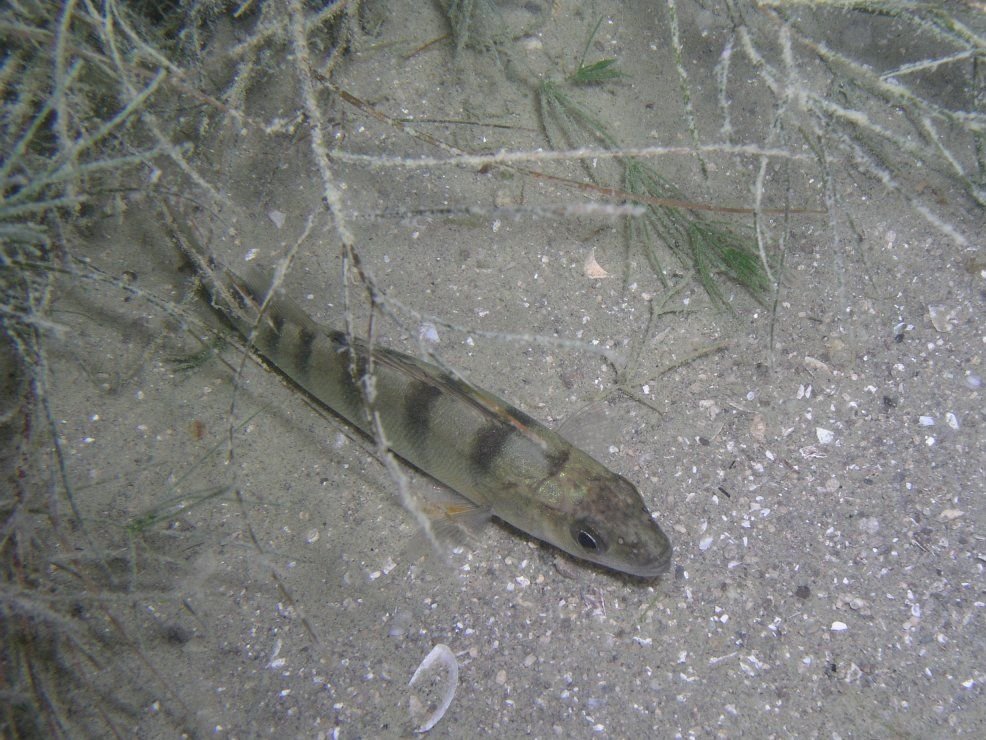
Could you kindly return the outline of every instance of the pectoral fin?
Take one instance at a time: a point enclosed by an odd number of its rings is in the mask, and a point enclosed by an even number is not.
[[[477,504],[452,490],[436,483],[429,486],[427,491],[421,492],[420,499],[424,514],[428,517],[433,534],[444,554],[459,546],[469,546],[492,519],[492,510],[487,506]],[[418,560],[435,554],[435,547],[423,529],[417,532],[407,546],[407,555],[412,560]],[[419,480],[416,484],[420,487],[425,483]]]

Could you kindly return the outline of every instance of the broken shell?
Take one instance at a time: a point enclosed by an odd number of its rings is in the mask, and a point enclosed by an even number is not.
[[[603,268],[599,264],[595,258],[594,253],[594,249],[592,249],[584,261],[583,270],[586,277],[593,279],[600,279],[610,277],[610,274]]]
[[[928,305],[928,311],[931,322],[936,330],[943,333],[950,332],[954,330],[958,311],[955,309],[949,311],[946,306],[940,305]]]
[[[766,421],[762,414],[755,413],[752,418],[750,424],[750,436],[756,441],[761,443],[765,441],[767,428]]]
[[[416,733],[426,733],[440,721],[451,704],[455,694],[458,682],[458,665],[455,657],[449,647],[443,644],[437,644],[421,663],[413,675],[408,685],[411,689],[420,684],[417,692],[412,691],[409,697],[409,708],[412,720],[417,726]]]
[[[437,328],[433,322],[423,322],[418,329],[419,339],[426,343],[434,345],[439,343],[440,339]]]

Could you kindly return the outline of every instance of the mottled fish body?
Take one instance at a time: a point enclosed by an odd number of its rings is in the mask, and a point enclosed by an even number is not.
[[[636,488],[554,432],[506,402],[410,355],[383,348],[368,349],[366,342],[320,326],[292,302],[278,295],[267,301],[267,282],[252,274],[247,280],[219,266],[203,276],[214,302],[257,351],[314,398],[370,436],[373,432],[361,384],[371,364],[375,395],[373,406],[392,452],[502,520],[573,555],[634,576],[654,577],[666,571],[671,558],[671,542],[652,518]]]

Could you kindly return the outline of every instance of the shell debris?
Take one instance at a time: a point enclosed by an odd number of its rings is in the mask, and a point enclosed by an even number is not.
[[[432,729],[442,718],[452,703],[458,684],[458,665],[455,656],[447,645],[437,643],[416,670],[408,685],[412,690],[417,686],[419,690],[410,692],[409,701],[409,709],[412,720],[417,726],[416,733],[425,733]]]
[[[949,309],[943,305],[929,305],[928,308],[929,317],[933,326],[938,332],[945,333],[953,331],[957,323],[958,313],[958,309]]]
[[[594,247],[589,253],[586,258],[583,265],[583,271],[585,276],[592,279],[601,279],[610,277],[610,274],[599,264],[594,255]]]

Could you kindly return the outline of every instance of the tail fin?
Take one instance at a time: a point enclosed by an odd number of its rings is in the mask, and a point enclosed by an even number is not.
[[[279,296],[276,277],[269,272],[255,267],[249,267],[242,276],[232,271],[205,250],[187,226],[183,226],[166,203],[161,203],[162,209],[178,250],[192,265],[214,308],[224,315],[243,336],[251,341],[274,305],[278,317],[289,320],[299,327],[315,332],[320,330],[312,319],[292,302]]]

